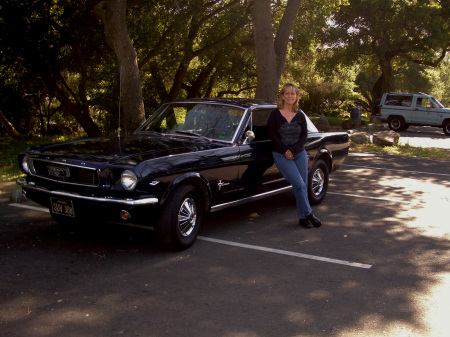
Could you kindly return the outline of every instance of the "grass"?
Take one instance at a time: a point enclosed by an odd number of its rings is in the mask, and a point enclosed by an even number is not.
[[[398,155],[412,157],[433,159],[438,160],[450,160],[450,150],[436,148],[432,148],[414,147],[408,144],[404,145],[392,146],[383,146],[372,144],[357,144],[351,143],[350,150],[352,152],[362,152],[393,155]]]

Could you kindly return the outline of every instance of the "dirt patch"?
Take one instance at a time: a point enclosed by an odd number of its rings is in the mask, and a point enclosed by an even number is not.
[[[10,193],[15,190],[21,188],[15,183],[17,182],[0,182],[0,194],[9,193]]]

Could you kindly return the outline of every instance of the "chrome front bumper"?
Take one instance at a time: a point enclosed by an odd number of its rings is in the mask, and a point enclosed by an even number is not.
[[[154,197],[138,199],[124,198],[108,197],[99,197],[82,195],[63,191],[50,191],[42,187],[37,187],[32,183],[28,183],[25,178],[19,178],[16,183],[26,190],[31,190],[47,194],[51,196],[63,197],[72,199],[77,200],[84,200],[94,202],[104,203],[111,204],[117,204],[129,206],[137,206],[154,205],[159,203],[158,198]]]

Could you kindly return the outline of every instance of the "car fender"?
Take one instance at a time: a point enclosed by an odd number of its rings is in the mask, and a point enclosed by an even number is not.
[[[188,183],[199,187],[204,193],[205,208],[209,208],[212,193],[211,195],[210,185],[207,179],[202,175],[198,172],[188,172],[180,175],[176,177],[174,181],[169,185],[161,199],[161,204],[164,204],[175,189],[185,183]]]
[[[315,162],[320,159],[324,160],[328,168],[329,172],[331,172],[332,164],[332,156],[329,150],[325,148],[321,148],[316,154],[313,161],[312,161],[311,165],[314,165]]]

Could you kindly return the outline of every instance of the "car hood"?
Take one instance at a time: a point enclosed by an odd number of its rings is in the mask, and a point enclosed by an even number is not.
[[[31,148],[27,149],[26,153],[35,156],[44,156],[50,159],[57,160],[61,158],[94,162],[106,162],[120,164],[135,165],[144,160],[190,152],[194,152],[213,149],[226,145],[218,142],[211,142],[205,139],[188,136],[134,134],[129,136],[121,137],[98,138],[35,146]]]

